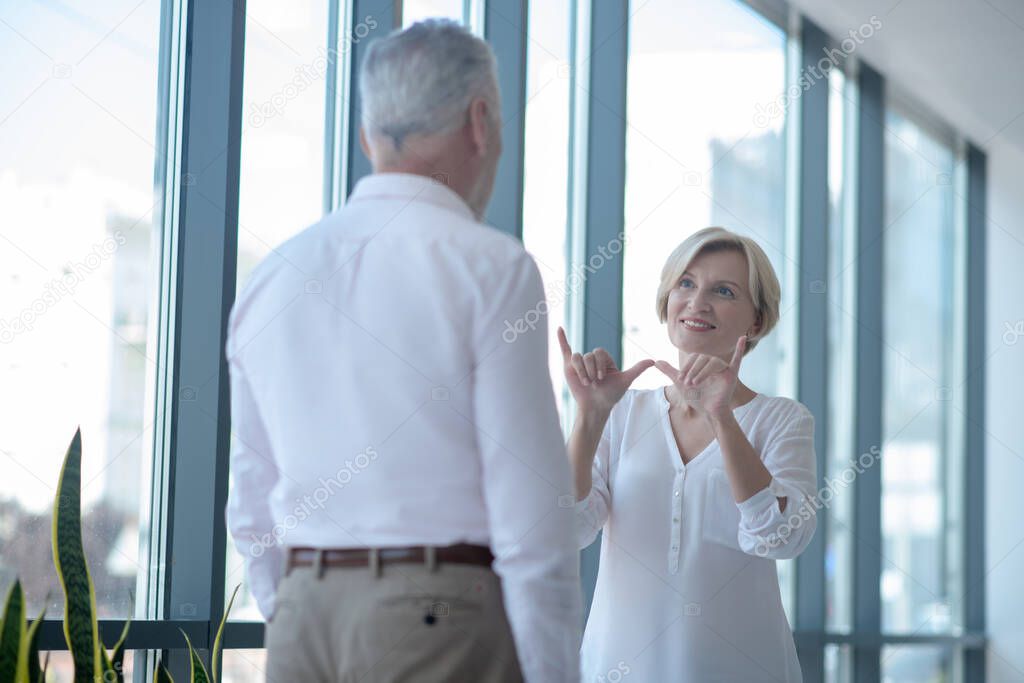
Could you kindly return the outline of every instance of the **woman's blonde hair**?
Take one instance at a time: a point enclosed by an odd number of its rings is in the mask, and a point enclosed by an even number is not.
[[[745,256],[748,265],[749,277],[748,287],[755,307],[756,321],[760,327],[758,333],[747,341],[746,352],[752,350],[760,339],[768,335],[778,322],[781,294],[779,282],[773,267],[765,252],[753,239],[738,234],[721,227],[709,227],[698,231],[679,244],[668,258],[663,268],[656,303],[658,318],[663,323],[667,322],[669,293],[679,284],[683,274],[698,255],[722,251],[735,251]]]

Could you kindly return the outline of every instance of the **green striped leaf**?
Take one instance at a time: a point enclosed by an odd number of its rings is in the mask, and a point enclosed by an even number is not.
[[[123,661],[125,653],[124,646],[131,621],[130,615],[131,611],[131,606],[129,609],[129,616],[126,620],[119,638],[116,642],[110,657],[110,661],[114,671],[116,683],[124,683],[123,674]]]
[[[185,638],[190,656],[191,666],[191,683],[211,683],[209,675],[198,654],[194,649],[187,634],[183,630],[181,631]]]
[[[234,590],[222,617],[216,634],[213,648],[211,652],[211,666],[213,677],[219,677],[219,670],[218,666],[222,643],[223,630],[236,597],[241,584],[237,584]]]
[[[92,683],[103,674],[94,589],[86,562],[81,531],[81,432],[78,428],[67,451],[61,472],[53,512],[52,546],[54,562],[65,598],[64,634],[74,663],[74,683]]]
[[[47,651],[44,660],[40,674],[39,678],[36,681],[36,683],[46,683],[47,674],[50,657],[51,652]]]
[[[16,681],[20,650],[25,639],[25,609],[23,591],[19,580],[15,580],[8,592],[5,600],[2,621],[0,625],[0,681]]]
[[[162,663],[163,662],[158,662],[154,670],[153,683],[174,683],[173,679],[170,673]]]
[[[29,627],[19,657],[19,671],[18,678],[19,682],[34,683],[41,679],[42,673],[39,662],[38,634],[40,626],[45,616],[45,607]]]

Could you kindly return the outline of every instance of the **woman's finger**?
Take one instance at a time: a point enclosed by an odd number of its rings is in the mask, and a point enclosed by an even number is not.
[[[656,363],[650,359],[644,359],[635,364],[633,367],[623,371],[622,375],[625,377],[629,384],[632,384],[639,376],[641,374]]]
[[[731,361],[729,365],[738,373],[743,356],[748,343],[748,337],[744,335],[738,338]]]
[[[591,352],[584,354],[583,359],[588,376],[591,381],[596,381],[598,378],[598,371],[597,362],[593,353]]]
[[[684,377],[683,383],[689,385],[695,383],[691,380],[709,363],[711,357],[702,354],[691,366]]]
[[[589,382],[583,360],[580,353],[577,352],[572,354],[570,362],[572,367],[575,371],[580,381],[583,386],[588,386]]]
[[[564,363],[568,364],[572,355],[572,351],[567,339],[566,334],[563,328],[559,325],[557,332],[557,337],[562,354]]]
[[[694,377],[692,382],[694,385],[698,385],[705,381],[705,380],[729,367],[721,359],[713,358]]]
[[[679,369],[679,380],[682,382],[696,361],[698,361],[703,355],[698,353],[694,353],[689,355]]]
[[[655,367],[668,377],[673,383],[677,383],[680,378],[680,371],[666,361],[659,360],[655,362]]]
[[[600,347],[594,350],[593,354],[595,358],[597,369],[597,376],[598,380],[603,380],[609,370],[614,370],[616,369],[614,361],[609,353],[604,349]]]

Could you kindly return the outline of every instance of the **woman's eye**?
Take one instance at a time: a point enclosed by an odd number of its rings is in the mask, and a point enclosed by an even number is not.
[[[726,296],[732,297],[734,295],[733,291],[729,288],[724,286],[718,287],[718,292]]]
[[[691,287],[693,283],[692,282],[689,278],[683,278],[680,282],[680,286],[683,287]]]

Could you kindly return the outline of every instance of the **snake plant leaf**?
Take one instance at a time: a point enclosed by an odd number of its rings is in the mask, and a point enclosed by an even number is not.
[[[19,654],[19,662],[18,679],[19,683],[34,683],[41,679],[42,673],[39,662],[38,635],[40,626],[45,616],[45,607],[28,628],[23,646]]]
[[[54,503],[52,525],[52,547],[54,563],[66,602],[63,630],[74,664],[74,683],[91,683],[103,677],[100,640],[96,615],[96,604],[94,588],[86,562],[81,531],[81,428],[76,431],[64,459]]]
[[[51,653],[47,650],[44,660],[40,674],[39,678],[36,679],[36,683],[46,683],[47,672]]]
[[[191,662],[191,683],[211,683],[209,675],[198,654],[194,649],[187,634],[183,630],[181,631],[185,638],[189,653]]]
[[[116,672],[106,651],[101,642],[99,650],[101,663],[101,668],[103,672],[103,676],[101,680],[105,683],[109,681],[113,681],[116,677]]]
[[[154,670],[153,683],[174,683],[172,676],[165,666],[160,662],[158,662]]]
[[[25,608],[23,591],[19,580],[16,580],[8,591],[5,601],[2,620],[0,624],[0,681],[16,681],[20,650],[25,640]]]
[[[222,643],[223,630],[236,597],[241,584],[237,584],[234,590],[222,617],[216,634],[213,648],[211,652],[211,669],[214,677],[218,677],[218,666]]]
[[[124,646],[131,621],[129,609],[129,615],[125,623],[119,638],[116,642],[110,656],[110,661],[114,671],[116,683],[124,683],[123,674],[123,661],[125,653]]]

